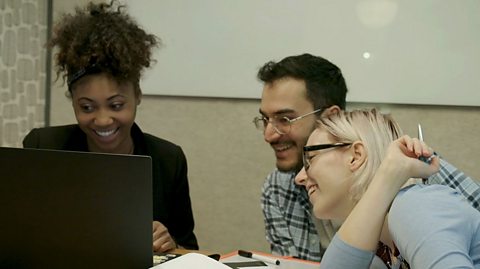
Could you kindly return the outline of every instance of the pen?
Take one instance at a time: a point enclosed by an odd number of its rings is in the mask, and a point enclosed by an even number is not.
[[[418,139],[423,142],[424,142],[422,128],[420,124],[418,124]],[[424,162],[428,162],[426,158],[424,156],[420,156],[419,159]]]
[[[421,125],[419,123],[418,126],[418,139],[423,142],[424,142],[423,134]],[[430,159],[425,158],[424,156],[420,156],[419,159],[420,160],[426,163],[430,163]],[[423,185],[424,184],[428,184],[428,178],[422,178]]]
[[[277,259],[270,257],[269,257],[258,255],[254,253],[242,250],[238,250],[238,255],[242,256],[243,257],[251,258],[256,260],[272,264],[279,265],[280,265],[280,261]]]

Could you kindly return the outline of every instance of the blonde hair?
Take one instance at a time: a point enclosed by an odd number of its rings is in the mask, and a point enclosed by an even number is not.
[[[383,158],[390,143],[398,138],[402,135],[402,131],[400,127],[389,114],[382,114],[374,108],[368,109],[349,111],[342,111],[323,118],[319,119],[319,128],[323,128],[333,136],[333,138],[339,142],[347,142],[352,143],[360,140],[363,144],[367,154],[366,160],[362,165],[353,175],[353,183],[350,191],[352,200],[356,203],[364,194]]]

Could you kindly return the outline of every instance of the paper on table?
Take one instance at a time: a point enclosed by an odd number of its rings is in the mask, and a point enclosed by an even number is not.
[[[188,268],[203,269],[231,269],[231,268],[205,255],[197,253],[188,253],[164,263],[160,264],[156,266],[152,267],[152,269],[184,269]]]

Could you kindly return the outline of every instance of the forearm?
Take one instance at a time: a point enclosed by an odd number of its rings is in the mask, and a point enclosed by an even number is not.
[[[360,249],[372,251],[376,249],[385,218],[390,205],[398,191],[401,187],[400,182],[395,181],[387,184],[385,179],[391,175],[392,168],[389,163],[385,163],[380,166],[370,184],[368,188],[363,196],[346,219],[339,230],[339,236],[344,242],[352,246]]]

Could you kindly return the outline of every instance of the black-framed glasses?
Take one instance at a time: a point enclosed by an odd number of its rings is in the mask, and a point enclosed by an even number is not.
[[[282,135],[290,132],[292,124],[310,115],[320,112],[324,110],[324,108],[321,108],[305,114],[292,119],[285,116],[283,117],[279,117],[275,116],[270,119],[264,116],[258,116],[253,119],[255,126],[259,131],[264,132],[269,122],[271,122],[274,129],[277,133]]]
[[[304,146],[303,151],[303,164],[306,172],[310,167],[312,158],[316,156],[310,156],[309,157],[308,152],[332,148],[347,146],[351,145],[353,143],[336,143],[332,144],[322,144],[316,145]]]

